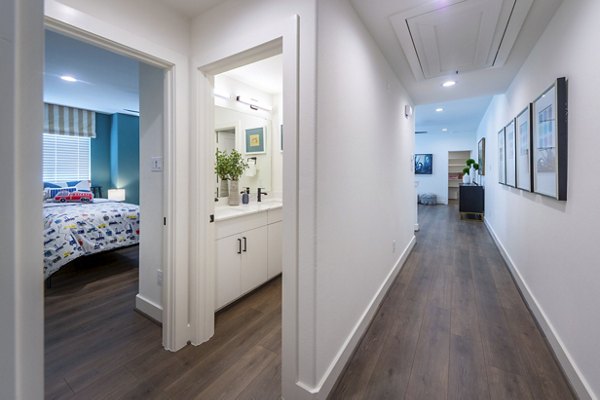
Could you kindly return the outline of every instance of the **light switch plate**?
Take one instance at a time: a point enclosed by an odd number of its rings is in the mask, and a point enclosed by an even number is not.
[[[163,158],[161,157],[152,157],[151,162],[151,171],[156,172],[161,172],[163,169]]]

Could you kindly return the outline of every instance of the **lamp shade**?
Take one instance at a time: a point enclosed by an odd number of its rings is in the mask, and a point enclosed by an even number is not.
[[[108,192],[108,199],[114,201],[125,201],[125,189],[109,189]]]

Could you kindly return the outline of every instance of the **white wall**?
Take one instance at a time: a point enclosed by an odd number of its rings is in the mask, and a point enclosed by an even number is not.
[[[414,118],[406,119],[402,110],[412,102],[348,1],[333,0],[318,3],[318,37],[317,160],[316,299],[315,303],[316,315],[315,350],[317,357],[316,380],[327,388],[331,378],[328,374],[344,363],[372,309],[377,307],[377,295],[400,266],[399,261],[414,239],[415,197],[411,164],[414,145]]]
[[[283,161],[284,235],[283,396],[290,399],[325,398],[376,308],[388,281],[399,268],[402,253],[412,244],[415,215],[415,196],[411,163],[414,141],[414,121],[404,119],[401,110],[411,101],[347,1],[320,2],[318,13],[314,1],[230,0],[219,5],[194,20],[192,32],[194,67],[201,68],[284,35],[284,89],[283,98],[285,147]],[[289,53],[285,52],[288,29],[294,14],[299,15],[299,98],[295,98],[289,89],[295,81]],[[298,101],[297,141],[288,143],[288,138],[295,140],[294,107]],[[319,91],[316,95],[316,72],[319,77]],[[289,245],[297,237],[298,248]],[[316,16],[319,22],[319,34],[317,39]],[[357,68],[362,79],[356,79]]]
[[[0,117],[0,224],[0,339],[0,399],[14,399],[18,400],[39,399],[43,398],[44,369],[43,356],[42,207],[40,192],[42,177],[42,162],[41,139],[42,124],[43,4],[37,0],[3,0],[0,4]]]
[[[600,62],[600,53],[596,51],[600,37],[598,22],[600,15],[600,2],[589,0],[570,0],[563,3],[513,82],[506,94],[495,97],[479,127],[478,138],[486,135],[486,219],[504,251],[508,260],[520,279],[521,285],[570,379],[582,399],[600,397],[600,315],[598,308],[598,295],[600,291],[600,247],[598,243],[600,186],[597,181],[600,170],[596,161],[600,140],[597,117],[600,106],[598,66]],[[511,118],[546,89],[555,79],[562,76],[568,77],[569,113],[568,201],[560,202],[497,184],[497,131]]]
[[[473,144],[475,140],[476,135],[474,131],[473,133],[431,133],[415,135],[415,154],[433,154],[433,167],[431,175],[415,175],[415,180],[419,182],[417,189],[417,194],[430,193],[436,194],[438,203],[443,204],[448,204],[448,151],[471,151],[472,158],[476,158],[477,151]]]
[[[164,124],[163,110],[164,106],[164,71],[140,62],[139,84],[140,94],[140,210],[139,279],[139,292],[136,298],[136,308],[158,321],[162,321],[162,311],[163,299],[162,286],[157,277],[158,270],[163,274],[163,221],[164,211],[163,207],[164,187],[163,171],[152,171],[152,159],[157,157],[163,160]]]

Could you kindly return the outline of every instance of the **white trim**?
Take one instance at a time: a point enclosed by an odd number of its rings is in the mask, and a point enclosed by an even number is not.
[[[416,242],[416,238],[414,235],[381,285],[340,349],[321,378],[317,385],[313,387],[302,382],[297,383],[300,387],[319,398],[321,398],[320,393],[329,394],[363,336],[370,325],[380,305],[392,284],[398,275],[415,246]]]
[[[507,265],[510,272],[518,286],[528,306],[547,339],[559,363],[571,384],[573,389],[581,400],[597,400],[591,388],[574,361],[543,309],[531,291],[529,287],[491,225],[488,219],[484,217],[484,223]]]
[[[187,192],[181,188],[186,187],[188,169],[187,162],[187,108],[184,103],[175,107],[176,100],[175,93],[185,88],[186,82],[176,84],[176,68],[180,69],[179,73],[185,78],[188,65],[187,57],[90,15],[71,8],[54,0],[45,0],[45,26],[59,32],[141,61],[165,70],[165,104],[164,108],[165,138],[164,156],[165,160],[164,184],[166,189],[164,205],[164,211],[167,221],[163,242],[164,265],[163,288],[163,334],[162,343],[166,350],[176,351],[185,346],[190,338],[190,330],[188,322],[188,274],[187,243],[183,238],[187,237]]]
[[[161,306],[149,300],[143,296],[137,293],[136,298],[135,306],[137,310],[155,320],[158,322],[162,323],[163,310]]]

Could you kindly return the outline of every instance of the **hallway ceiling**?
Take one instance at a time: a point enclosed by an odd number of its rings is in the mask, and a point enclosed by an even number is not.
[[[506,90],[563,0],[349,0],[416,104],[424,104],[497,94]],[[450,78],[458,83],[453,88],[443,88],[441,84]]]
[[[448,135],[457,134],[475,134],[484,115],[492,99],[492,95],[480,97],[418,105],[415,109],[415,131],[420,133]],[[443,109],[443,111],[436,111],[436,109]],[[447,128],[447,132],[442,130]]]
[[[182,15],[187,17],[192,18],[211,8],[223,0],[159,0],[168,6],[174,9]]]

